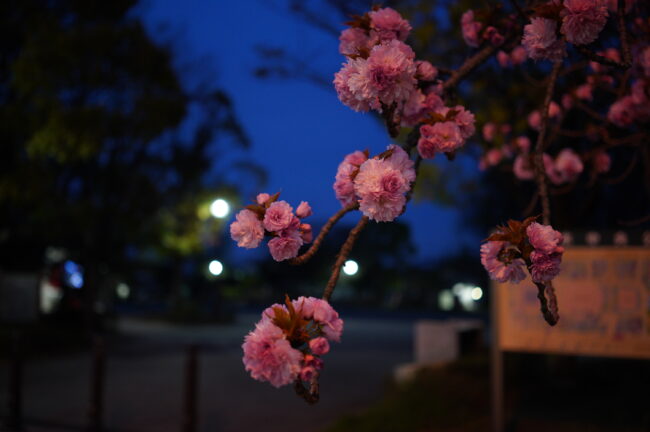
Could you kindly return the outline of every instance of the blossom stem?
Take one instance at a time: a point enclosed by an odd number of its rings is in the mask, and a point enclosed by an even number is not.
[[[350,232],[346,240],[343,244],[338,254],[332,270],[332,273],[323,293],[323,300],[329,301],[330,298],[333,292],[339,277],[341,268],[349,255],[358,237],[367,224],[369,219],[366,215],[362,217],[354,228]]]
[[[450,78],[443,83],[443,90],[447,90],[459,84],[461,80],[473,70],[485,61],[497,51],[497,47],[492,44],[487,44],[487,45],[465,61],[457,70],[453,71]]]
[[[331,229],[344,215],[353,210],[357,210],[359,206],[358,202],[349,204],[342,208],[333,215],[328,220],[321,230],[309,249],[303,254],[288,261],[291,265],[300,265],[304,264],[312,258],[317,252],[325,238]]]
[[[550,225],[550,206],[543,156],[545,148],[545,142],[549,116],[548,112],[554,89],[560,69],[562,65],[561,60],[554,63],[553,69],[550,78],[547,88],[542,110],[542,116],[541,125],[535,148],[534,161],[537,185],[542,206],[543,222],[546,225]]]
[[[534,282],[538,289],[538,298],[540,302],[540,308],[543,316],[549,325],[554,326],[559,321],[559,313],[557,303],[557,299],[552,281],[542,283]]]
[[[294,382],[294,389],[297,395],[303,398],[306,402],[310,404],[316,404],[319,400],[319,389],[318,372],[315,372],[311,380],[309,389],[305,388],[300,378],[296,378]]]

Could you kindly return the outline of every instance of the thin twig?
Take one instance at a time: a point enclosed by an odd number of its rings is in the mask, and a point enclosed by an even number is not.
[[[534,210],[537,205],[539,198],[539,193],[535,192],[532,198],[527,206],[523,212],[524,219],[525,218],[529,216],[532,215],[532,214]]]
[[[520,17],[521,18],[522,18],[524,22],[527,22],[528,21],[528,17],[516,0],[510,0],[510,2],[513,6],[517,12]]]
[[[545,141],[548,123],[549,114],[548,112],[558,74],[562,64],[562,60],[555,62],[547,88],[542,110],[542,115],[541,126],[535,147],[534,162],[537,185],[542,206],[543,222],[546,226],[550,224],[550,207],[543,156],[545,148]]]
[[[626,0],[618,0],[617,7],[618,22],[617,20],[619,35],[621,40],[621,44],[623,53],[623,61],[627,68],[631,67],[632,61],[629,41],[628,38],[627,29],[625,23],[625,6]]]
[[[487,45],[465,61],[458,69],[453,72],[450,78],[443,83],[443,90],[447,90],[459,84],[460,81],[474,69],[485,61],[497,51],[497,47],[491,44],[487,44]]]
[[[612,67],[623,70],[629,69],[630,64],[623,63],[611,60],[603,56],[596,53],[583,45],[575,45],[575,48],[584,56],[590,60],[603,65]]]
[[[350,232],[346,240],[340,250],[332,270],[332,273],[325,288],[322,298],[327,301],[330,299],[339,277],[341,268],[349,255],[361,231],[364,229],[368,222],[369,218],[366,216],[362,216],[362,217],[354,228]]]
[[[309,249],[303,254],[288,261],[292,265],[301,265],[307,262],[315,255],[329,231],[344,215],[353,210],[358,209],[359,204],[356,202],[347,205],[331,216],[321,230]]]

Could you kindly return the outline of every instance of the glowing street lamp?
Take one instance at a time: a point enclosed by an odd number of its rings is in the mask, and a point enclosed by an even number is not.
[[[343,272],[347,275],[351,276],[356,274],[359,270],[359,266],[357,262],[353,260],[347,260],[344,264],[343,268]]]
[[[222,274],[224,268],[222,263],[217,260],[213,260],[209,263],[208,268],[209,273],[214,276],[220,276],[218,275]]]
[[[218,198],[213,201],[210,206],[210,212],[213,217],[221,219],[226,217],[230,211],[230,206],[227,201],[221,198]]]

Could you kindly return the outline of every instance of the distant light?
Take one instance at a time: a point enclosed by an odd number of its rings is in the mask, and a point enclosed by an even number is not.
[[[82,267],[76,263],[70,260],[64,262],[63,266],[65,279],[72,288],[79,289],[83,287],[84,281],[83,275],[82,271],[83,271]]]
[[[220,261],[216,260],[214,260],[209,263],[208,269],[210,273],[214,276],[219,276],[223,271],[223,265]]]
[[[225,218],[229,214],[230,208],[228,202],[223,199],[219,198],[219,199],[214,200],[210,206],[210,213],[216,218]]]
[[[441,309],[447,311],[452,310],[454,306],[454,294],[449,290],[441,290],[438,295],[438,304]]]
[[[122,282],[117,285],[116,290],[117,296],[121,299],[126,299],[129,297],[130,293],[130,288],[127,284]]]
[[[347,275],[351,276],[356,274],[358,271],[359,267],[356,261],[352,260],[347,260],[344,264],[343,268],[343,272]]]
[[[70,285],[74,288],[79,289],[83,287],[84,279],[83,281],[83,276],[79,273],[74,273],[70,275],[69,280]]]
[[[471,296],[473,300],[477,301],[481,299],[483,295],[483,292],[481,288],[479,287],[474,287],[471,292]]]

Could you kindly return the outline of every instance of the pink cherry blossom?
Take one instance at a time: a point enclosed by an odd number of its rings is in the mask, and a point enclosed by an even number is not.
[[[438,122],[433,125],[424,124],[420,128],[421,136],[417,145],[420,156],[426,159],[432,159],[436,153],[440,153],[453,152],[462,146],[464,142],[459,128],[454,122],[448,121],[446,122]]]
[[[556,184],[560,184],[575,181],[582,172],[584,168],[582,161],[578,155],[572,150],[567,148],[562,150],[557,156],[554,163],[554,167],[557,174],[557,178],[551,178],[551,181]]]
[[[259,193],[256,198],[256,202],[261,205],[263,205],[270,199],[270,195],[267,193]]]
[[[499,64],[502,68],[506,68],[510,66],[511,64],[510,56],[505,52],[501,50],[497,53],[496,57]]]
[[[401,213],[406,201],[404,194],[410,189],[410,185],[399,170],[395,169],[387,160],[370,159],[362,164],[354,183],[355,194],[360,197],[360,210],[366,216],[378,222],[388,222],[393,220]]]
[[[340,100],[343,104],[356,111],[360,111],[364,112],[370,110],[371,107],[377,109],[381,106],[377,97],[371,98],[364,98],[364,95],[353,92],[350,88],[349,84],[352,77],[357,77],[364,66],[365,68],[366,60],[361,57],[356,59],[348,59],[341,70],[335,74],[334,83],[335,89]]]
[[[563,252],[562,244],[563,240],[563,236],[560,232],[555,230],[549,225],[544,225],[534,222],[527,227],[526,232],[529,241],[538,253],[549,255],[555,253],[559,253]]]
[[[539,283],[550,281],[560,273],[561,253],[545,254],[536,251],[532,251],[530,256],[531,258],[531,265],[530,269],[532,280]]]
[[[558,40],[556,36],[556,22],[550,19],[544,18],[533,18],[530,23],[524,27],[524,35],[522,40],[522,44],[526,51],[528,56],[535,60],[540,60],[545,59],[553,61],[558,61],[565,57],[566,53],[565,44],[562,40]]]
[[[304,244],[306,244],[311,243],[313,239],[312,227],[310,224],[302,223],[304,224],[300,224],[300,236]]]
[[[579,45],[588,44],[596,40],[606,23],[608,15],[606,0],[564,0],[564,8],[562,12],[562,23],[560,31],[564,34],[568,42]]]
[[[314,376],[316,372],[315,368],[311,366],[307,366],[302,368],[299,375],[301,380],[307,382],[311,381]]]
[[[526,136],[520,136],[515,139],[515,145],[519,151],[525,153],[529,152],[531,146],[531,142],[530,139]]]
[[[300,311],[302,317],[309,320],[312,319],[320,325],[325,337],[331,341],[339,342],[343,329],[343,320],[339,319],[339,315],[327,301],[313,297],[304,297],[302,296],[292,302],[295,308]]]
[[[359,28],[349,28],[342,31],[339,37],[340,44],[339,45],[339,52],[344,55],[354,55],[359,53],[359,50],[369,49],[369,38],[365,31]]]
[[[358,73],[352,73],[347,81],[348,88],[356,99],[364,101],[370,106],[379,110],[378,101],[388,106],[397,103],[400,107],[415,89],[417,81],[415,77],[416,67],[414,61],[415,54],[409,46],[398,40],[393,40],[373,47],[367,60],[357,59]]]
[[[370,25],[371,31],[375,32],[381,42],[388,42],[395,39],[402,41],[406,40],[411,29],[409,22],[401,17],[401,15],[393,9],[389,7],[369,12],[368,15],[370,18]]]
[[[268,242],[268,247],[273,259],[277,262],[296,257],[300,248],[303,243],[299,230],[283,230],[280,235],[273,238]]]
[[[527,120],[528,124],[531,128],[535,130],[539,130],[541,127],[541,122],[542,118],[541,114],[539,110],[534,110],[528,115]]]
[[[283,331],[274,324],[270,318],[259,322],[254,330],[247,335],[242,346],[244,354],[243,361],[246,370],[250,372],[252,378],[262,381],[268,381],[271,385],[278,387],[292,383],[301,371],[301,362],[304,356],[301,352],[291,347],[289,341],[285,339]]]
[[[500,255],[507,243],[500,241],[488,241],[481,246],[481,263],[488,272],[491,279],[503,283],[507,282],[518,283],[522,281],[526,276],[524,270],[525,266],[525,262],[520,258],[513,259],[509,262],[500,261]]]
[[[534,177],[534,169],[531,163],[529,154],[519,154],[515,159],[513,166],[513,172],[516,178],[520,180],[532,180]]]
[[[500,34],[496,28],[492,26],[488,26],[484,32],[483,33],[483,38],[490,41],[491,44],[495,46],[500,46],[504,41],[504,37]]]
[[[302,201],[296,210],[296,216],[301,219],[304,218],[308,217],[312,215],[312,209],[308,202],[304,201]]]
[[[609,155],[604,151],[598,151],[593,157],[594,168],[597,173],[605,173],[609,171],[611,167],[611,159]]]
[[[526,50],[523,46],[519,45],[513,49],[510,54],[510,60],[514,66],[524,63],[527,60],[528,56]]]
[[[387,150],[392,152],[392,154],[384,160],[393,168],[399,171],[407,183],[415,182],[416,174],[413,161],[409,158],[408,154],[402,147],[392,144],[388,146]]]
[[[468,10],[462,15],[461,20],[461,28],[463,37],[468,46],[476,48],[480,45],[480,31],[482,28],[482,24],[474,20],[474,14],[473,10]]]
[[[336,197],[341,203],[344,206],[352,203],[356,200],[356,196],[354,192],[354,185],[352,180],[352,176],[359,168],[361,164],[367,160],[366,154],[360,151],[355,151],[344,158],[338,168],[333,187],[335,191]]]
[[[471,137],[475,132],[475,117],[473,113],[467,110],[463,106],[458,105],[453,108],[458,111],[457,115],[455,116],[454,120],[459,128],[461,133],[462,138],[465,140]]]
[[[262,224],[255,213],[247,209],[243,209],[236,216],[236,220],[230,226],[230,230],[231,238],[236,241],[238,246],[249,249],[258,247],[264,235],[264,230]]]
[[[566,93],[562,95],[561,103],[562,107],[566,110],[570,110],[573,106],[573,96],[570,94]]]
[[[493,141],[497,132],[497,125],[491,122],[487,122],[489,123],[485,123],[482,129],[482,133],[483,137],[486,141],[491,142]]]
[[[438,70],[430,62],[422,60],[418,60],[415,62],[416,66],[416,78],[420,80],[427,81],[432,81],[438,76]]]
[[[629,127],[635,120],[635,106],[634,99],[628,95],[618,100],[610,106],[607,116],[608,120],[620,127]]]
[[[412,92],[409,98],[405,103],[402,109],[401,117],[402,125],[407,126],[414,126],[425,118],[428,113],[434,112],[443,106],[443,102],[441,98],[433,92],[426,95],[422,93],[421,89],[416,89],[416,91]]]
[[[272,203],[266,211],[263,222],[264,228],[268,231],[274,232],[275,231],[279,231],[289,227],[293,219],[293,208],[285,201],[277,201]]]
[[[330,350],[330,346],[328,340],[324,337],[317,337],[309,341],[309,346],[313,354],[319,356],[327,354]]]

